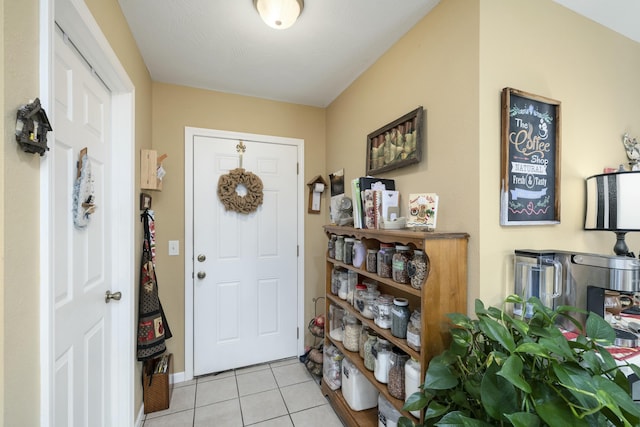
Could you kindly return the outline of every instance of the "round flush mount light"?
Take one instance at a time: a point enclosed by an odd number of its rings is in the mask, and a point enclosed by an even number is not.
[[[303,0],[253,0],[254,5],[262,19],[267,25],[275,29],[287,29],[293,25],[303,10],[304,4]]]

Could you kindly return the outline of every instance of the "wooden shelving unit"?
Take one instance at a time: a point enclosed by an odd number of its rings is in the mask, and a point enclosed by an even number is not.
[[[421,289],[416,289],[407,284],[402,284],[366,271],[364,265],[360,268],[326,257],[326,308],[325,313],[329,313],[329,305],[333,304],[356,316],[360,321],[412,357],[421,362],[421,379],[424,377],[429,360],[449,346],[450,339],[447,313],[457,312],[466,313],[467,299],[467,250],[469,234],[465,233],[450,233],[403,230],[381,230],[357,229],[350,227],[328,225],[323,228],[328,238],[333,234],[360,239],[368,249],[378,249],[380,242],[407,245],[415,249],[423,250],[429,258],[430,274]],[[348,302],[331,293],[331,272],[335,266],[358,272],[360,282],[364,277],[378,281],[378,289],[383,293],[408,298],[411,311],[417,308],[421,309],[421,351],[417,352],[408,346],[406,340],[394,337],[389,329],[383,329],[377,326],[372,319],[365,318]],[[322,381],[322,391],[331,403],[334,409],[346,425],[351,427],[378,426],[377,408],[364,411],[352,411],[339,390],[333,391]],[[325,330],[325,346],[333,344],[354,364],[388,401],[404,415],[417,421],[410,413],[401,410],[405,402],[390,396],[386,385],[377,381],[373,373],[366,369],[358,353],[345,349],[341,342],[333,340]],[[325,328],[329,327],[327,320]]]

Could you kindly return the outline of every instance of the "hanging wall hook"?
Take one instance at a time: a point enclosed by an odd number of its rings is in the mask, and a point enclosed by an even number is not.
[[[240,158],[239,167],[242,168],[243,168],[243,155],[246,150],[246,146],[244,145],[242,140],[239,140],[239,142],[236,146],[236,149],[239,154],[240,154]]]

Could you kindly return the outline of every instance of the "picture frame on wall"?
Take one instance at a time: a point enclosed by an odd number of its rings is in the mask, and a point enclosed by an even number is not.
[[[418,163],[422,160],[422,156],[424,111],[422,105],[414,110],[369,134],[367,138],[366,161],[366,175],[374,175]]]
[[[507,87],[502,90],[501,121],[501,147],[500,222],[501,226],[556,224],[560,223],[561,109],[561,102],[556,100]]]

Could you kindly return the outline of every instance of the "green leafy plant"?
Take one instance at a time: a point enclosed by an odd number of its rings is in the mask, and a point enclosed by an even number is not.
[[[533,315],[528,319],[506,313],[507,304],[524,304],[525,300],[514,294],[505,299],[502,309],[487,307],[478,299],[475,303],[476,320],[458,313],[448,315],[454,326],[451,330],[452,340],[450,348],[430,361],[422,388],[407,399],[404,409],[410,411],[425,409],[424,426],[514,426],[519,427],[554,426],[640,426],[640,407],[630,398],[630,387],[623,370],[625,366],[640,376],[640,369],[630,364],[619,366],[604,346],[611,344],[615,338],[614,330],[603,318],[593,313],[589,314],[584,328],[571,314],[584,311],[567,305],[551,310],[534,297],[525,302],[533,308]],[[557,325],[560,316],[567,318],[580,329],[576,340],[567,340]],[[416,426],[413,421],[402,417],[398,425],[402,427]]]

